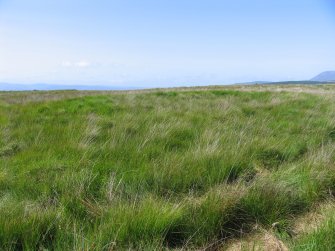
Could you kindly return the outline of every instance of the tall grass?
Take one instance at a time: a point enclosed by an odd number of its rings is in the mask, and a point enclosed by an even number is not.
[[[251,230],[256,223],[266,228],[280,221],[281,231],[288,232],[295,216],[307,211],[313,205],[333,195],[335,178],[334,127],[334,100],[325,95],[284,92],[242,92],[235,90],[189,90],[185,91],[153,91],[146,93],[110,94],[76,97],[81,95],[71,92],[75,97],[65,92],[64,99],[52,98],[52,92],[45,93],[49,98],[30,101],[27,94],[20,102],[11,102],[13,94],[9,93],[0,104],[0,249],[9,250],[63,249],[86,250],[135,249],[215,248],[228,238],[237,237]]]

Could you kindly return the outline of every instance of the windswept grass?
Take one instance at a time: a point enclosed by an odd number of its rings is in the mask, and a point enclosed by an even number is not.
[[[286,242],[298,249],[304,244],[314,250],[308,239],[290,239],[294,219],[320,202],[333,196],[335,185],[335,136],[335,102],[332,96],[318,93],[258,91],[246,92],[234,87],[229,89],[182,89],[121,93],[105,93],[63,92],[29,93],[0,93],[0,112],[0,249],[7,250],[95,250],[128,249],[155,250],[180,248],[191,249],[207,248],[218,249],[229,239],[242,237],[254,230],[255,224],[269,230],[275,224],[279,236]],[[316,244],[331,245],[334,241],[331,220],[318,232],[312,233]]]

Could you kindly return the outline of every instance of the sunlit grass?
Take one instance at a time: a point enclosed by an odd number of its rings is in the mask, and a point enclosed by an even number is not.
[[[270,229],[273,223],[278,222],[282,232],[289,233],[293,219],[317,203],[333,195],[335,180],[335,142],[334,138],[335,122],[335,101],[331,96],[305,93],[260,91],[242,92],[235,88],[228,89],[152,91],[135,93],[91,93],[87,97],[83,93],[65,92],[48,92],[40,96],[34,93],[35,101],[27,94],[1,93],[0,116],[0,250],[34,250],[43,248],[61,250],[157,249],[218,247],[225,240],[238,237],[252,230],[255,223]]]

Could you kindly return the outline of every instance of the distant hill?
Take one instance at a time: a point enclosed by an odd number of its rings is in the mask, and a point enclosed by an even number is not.
[[[313,80],[304,80],[300,81],[287,81],[273,82],[259,81],[244,83],[239,83],[235,85],[254,85],[258,84],[263,85],[319,85],[327,83],[328,84],[335,84],[335,80],[330,80],[324,81],[326,80],[321,81]]]
[[[323,72],[311,79],[311,81],[326,82],[331,82],[335,81],[335,71],[327,71]]]
[[[24,84],[8,83],[4,83],[0,82],[0,91],[23,91],[38,90],[42,91],[55,90],[126,90],[139,89],[139,87],[131,86],[105,86],[83,85],[64,85],[42,84]]]
[[[266,84],[277,85],[312,85],[323,84],[326,82],[322,81],[317,81],[307,80],[305,81],[289,81],[273,82],[272,82]],[[333,82],[331,81],[330,81],[328,82]]]
[[[286,81],[274,82],[258,81],[246,83],[240,83],[235,85],[254,85],[258,84],[263,85],[312,85],[325,84],[325,81],[316,81],[306,80],[304,81]],[[334,83],[335,81],[329,81],[326,83]]]

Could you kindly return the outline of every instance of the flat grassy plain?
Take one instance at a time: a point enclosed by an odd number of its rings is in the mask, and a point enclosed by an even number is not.
[[[224,250],[335,250],[335,208],[333,201],[335,190],[335,85],[301,86],[254,86],[208,87],[115,92],[58,91],[50,92],[0,92],[0,250],[190,250],[195,249]],[[311,215],[316,216],[315,224],[309,224]]]

